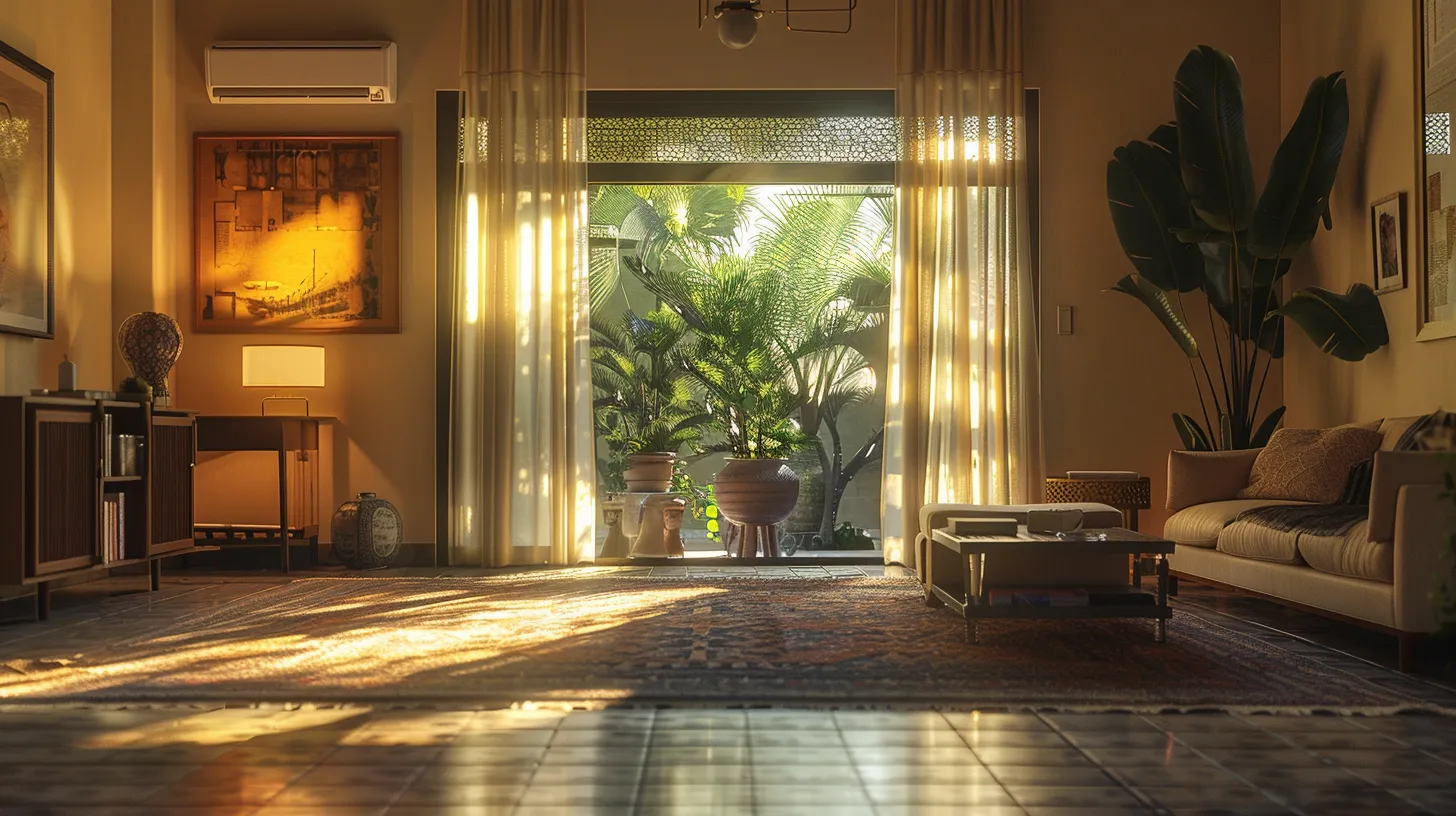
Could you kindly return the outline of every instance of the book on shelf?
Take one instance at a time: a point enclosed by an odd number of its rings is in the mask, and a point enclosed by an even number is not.
[[[989,590],[990,606],[1086,607],[1090,601],[1087,590],[1047,588],[1035,589],[1000,588]]]
[[[125,515],[126,493],[118,493],[116,507],[116,531],[115,560],[123,560],[126,556],[126,530]]]
[[[1140,478],[1140,473],[1136,471],[1108,470],[1072,470],[1066,472],[1066,478],[1072,480],[1136,480]]]
[[[113,433],[113,418],[111,412],[103,413],[102,422],[103,441],[102,448],[102,463],[103,477],[109,477],[114,475],[113,466],[113,448],[114,444]]]
[[[1005,536],[1016,535],[1018,531],[1018,520],[1013,518],[973,517],[961,517],[949,519],[950,532],[954,535],[963,536]]]
[[[112,492],[103,494],[102,534],[102,563],[109,563],[125,560],[125,493]]]

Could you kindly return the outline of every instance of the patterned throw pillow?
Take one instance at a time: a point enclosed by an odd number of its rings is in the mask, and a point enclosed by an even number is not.
[[[1419,418],[1402,434],[1394,449],[1400,451],[1445,450],[1441,445],[1441,439],[1448,445],[1452,435],[1456,433],[1456,414],[1439,410]]]
[[[1383,438],[1378,432],[1361,428],[1341,427],[1322,430],[1280,429],[1272,435],[1267,446],[1258,454],[1251,469],[1248,487],[1239,492],[1239,498],[1296,500],[1324,504],[1340,502],[1352,465],[1373,457]]]

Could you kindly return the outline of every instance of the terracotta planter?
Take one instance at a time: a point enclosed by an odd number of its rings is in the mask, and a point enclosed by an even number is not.
[[[730,459],[714,478],[715,498],[720,511],[730,521],[740,525],[755,526],[768,526],[781,524],[792,512],[798,499],[800,484],[799,476],[790,468],[786,459],[736,459]]]
[[[623,475],[629,492],[638,493],[665,492],[670,488],[672,479],[676,454],[661,452],[631,454],[628,458],[628,466]]]

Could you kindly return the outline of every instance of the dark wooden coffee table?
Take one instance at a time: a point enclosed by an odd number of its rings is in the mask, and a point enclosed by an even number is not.
[[[945,605],[965,618],[967,643],[978,643],[978,622],[983,619],[1042,619],[1139,618],[1155,620],[1155,641],[1166,641],[1166,622],[1171,616],[1168,600],[1168,557],[1176,546],[1170,541],[1121,528],[1086,530],[1066,537],[1026,532],[1024,525],[1016,535],[982,536],[953,534],[947,529],[933,529],[926,600],[932,606]],[[1143,592],[1141,571],[1135,571],[1129,584],[1116,587],[1097,586],[1071,587],[1059,583],[1056,589],[1085,589],[1105,602],[1083,606],[991,605],[986,580],[986,558],[1000,554],[1052,560],[1070,555],[1105,555],[1110,558],[1153,556],[1156,561],[1156,587],[1154,592]]]

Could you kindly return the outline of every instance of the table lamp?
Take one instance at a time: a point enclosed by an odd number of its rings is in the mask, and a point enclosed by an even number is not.
[[[325,384],[325,349],[319,346],[283,345],[257,345],[242,347],[242,385],[246,388],[270,388],[281,389],[304,388],[322,388]],[[305,415],[309,414],[308,398],[289,396],[280,397],[275,395],[262,399],[261,413],[266,416],[269,401],[303,401]]]

